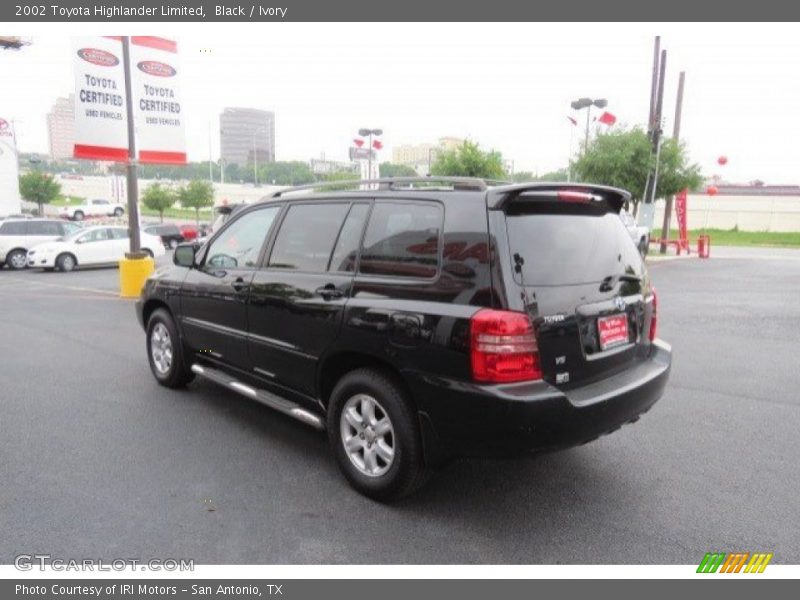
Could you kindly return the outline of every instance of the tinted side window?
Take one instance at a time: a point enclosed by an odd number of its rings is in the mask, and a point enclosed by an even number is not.
[[[46,221],[33,221],[28,224],[28,235],[43,236],[60,236],[61,234],[59,223]]]
[[[338,271],[351,272],[355,270],[356,260],[363,230],[369,211],[369,204],[355,204],[351,208],[339,234],[330,262],[329,271]]]
[[[290,206],[279,232],[268,265],[269,267],[312,272],[326,272],[332,251],[349,205],[344,204],[301,204]]]
[[[128,233],[127,229],[121,228],[114,228],[110,230],[112,234],[113,239],[123,240],[124,239],[128,239]]]
[[[273,206],[248,213],[235,221],[212,242],[207,252],[204,268],[208,270],[242,268],[251,268],[256,266],[263,243],[279,210],[279,206]]]
[[[376,203],[371,214],[364,241],[360,262],[359,273],[400,277],[433,278],[438,270],[440,237],[443,216],[441,207],[437,204],[399,203]]]
[[[0,229],[0,235],[25,235],[27,231],[27,223],[23,221],[11,221],[3,223]]]

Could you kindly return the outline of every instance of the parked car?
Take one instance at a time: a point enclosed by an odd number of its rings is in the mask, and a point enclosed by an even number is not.
[[[620,217],[629,235],[642,256],[646,256],[649,248],[650,234],[649,228],[637,225],[636,221],[632,214],[626,210],[620,210]]]
[[[167,387],[182,387],[198,375],[326,432],[343,476],[361,493],[385,501],[409,493],[423,483],[430,469],[455,456],[505,455],[580,445],[638,420],[661,397],[671,365],[671,347],[657,338],[657,296],[643,260],[618,217],[628,192],[600,185],[533,183],[491,187],[477,178],[381,180],[377,188],[298,194],[290,189],[238,211],[202,246],[184,243],[175,250],[173,267],[163,268],[148,279],[135,309],[146,334],[147,358],[156,381]]]
[[[6,263],[10,269],[24,269],[27,264],[27,250],[43,242],[54,240],[80,229],[79,225],[54,219],[8,218],[0,221],[0,268]]]
[[[143,229],[147,233],[160,237],[165,247],[174,249],[178,244],[188,240],[187,239],[178,226],[173,224],[160,224],[147,226]]]
[[[40,244],[30,249],[27,254],[28,266],[32,268],[55,269],[66,272],[71,271],[80,266],[116,265],[129,249],[129,235],[126,227],[93,226],[81,229],[62,239]],[[141,231],[141,249],[152,257],[164,256],[165,252],[161,238]]]
[[[88,217],[99,217],[103,216],[112,217],[122,217],[125,213],[125,208],[122,204],[114,203],[104,199],[93,199],[81,205],[70,205],[62,207],[59,211],[59,217],[66,218],[76,221],[81,221]]]

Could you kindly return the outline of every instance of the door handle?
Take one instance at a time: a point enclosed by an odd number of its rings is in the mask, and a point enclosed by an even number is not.
[[[329,283],[324,286],[320,287],[315,290],[315,293],[321,296],[325,299],[328,300],[336,298],[340,298],[344,296],[344,292],[336,287],[335,285]]]
[[[233,281],[231,285],[235,291],[239,292],[247,288],[248,284],[244,280],[243,278],[239,277]]]

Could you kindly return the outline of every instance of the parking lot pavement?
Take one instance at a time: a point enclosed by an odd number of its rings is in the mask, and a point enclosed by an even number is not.
[[[800,445],[800,395],[797,390],[797,350],[800,339],[800,263],[795,254],[784,260],[755,257],[661,262],[650,267],[659,292],[659,332],[674,347],[674,366],[666,395],[640,422],[580,448],[537,457],[505,461],[460,461],[446,467],[416,496],[386,507],[353,493],[338,473],[323,435],[257,404],[199,380],[182,392],[160,388],[150,375],[132,302],[114,297],[116,270],[80,271],[68,274],[0,272],[0,322],[4,354],[0,363],[0,562],[9,563],[17,553],[45,553],[64,558],[102,557],[187,558],[206,563],[696,563],[708,550],[774,551],[776,563],[800,563],[800,543],[795,524],[800,508],[796,474]]]

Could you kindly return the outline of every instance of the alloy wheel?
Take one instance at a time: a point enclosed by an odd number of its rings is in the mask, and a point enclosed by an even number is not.
[[[154,366],[160,375],[166,375],[170,370],[172,365],[173,353],[172,339],[165,325],[159,322],[153,328],[150,339],[151,354]]]
[[[387,413],[374,397],[361,393],[350,397],[343,407],[340,418],[340,436],[347,456],[359,472],[369,477],[378,477],[386,473],[392,465],[395,457],[395,438],[393,425]]]

